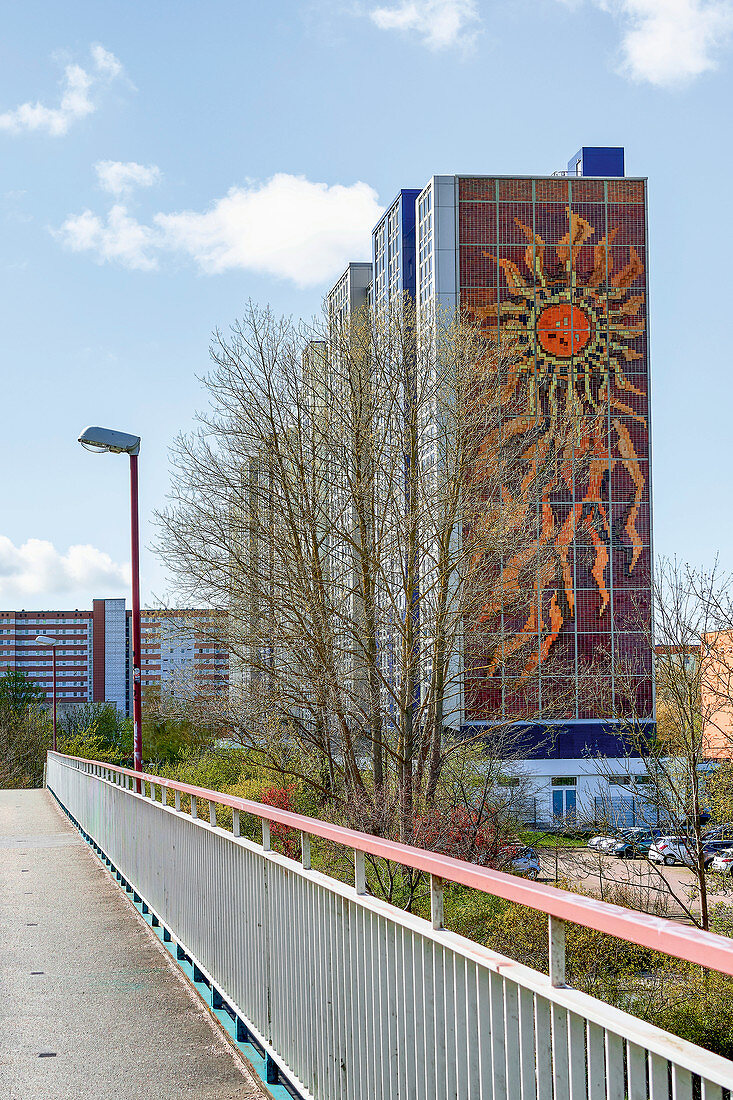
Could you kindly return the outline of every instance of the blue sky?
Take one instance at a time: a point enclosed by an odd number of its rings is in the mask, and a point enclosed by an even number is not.
[[[94,596],[126,595],[129,556],[126,459],[86,454],[75,442],[81,428],[94,422],[141,433],[142,533],[148,546],[155,536],[149,517],[164,501],[168,480],[167,447],[206,399],[196,376],[206,372],[210,331],[230,324],[248,297],[283,312],[309,316],[347,259],[368,259],[370,224],[399,187],[421,187],[433,172],[548,173],[563,166],[580,145],[625,145],[628,174],[649,176],[655,528],[656,549],[704,566],[717,554],[733,568],[730,492],[733,388],[729,334],[733,245],[730,141],[732,0],[397,0],[170,3],[23,1],[6,6],[0,56],[0,259],[4,426],[0,521],[0,608],[86,607]],[[165,595],[167,579],[148,550],[142,560],[144,598]]]

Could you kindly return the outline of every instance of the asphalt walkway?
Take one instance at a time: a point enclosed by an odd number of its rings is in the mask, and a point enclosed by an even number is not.
[[[74,829],[47,791],[0,791],[0,1096],[5,1100],[110,1100],[117,1097],[149,1100],[261,1100],[265,1094],[251,1069],[242,1061],[160,943]]]

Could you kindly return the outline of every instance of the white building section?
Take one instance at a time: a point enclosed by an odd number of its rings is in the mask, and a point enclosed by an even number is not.
[[[104,640],[104,696],[105,702],[111,703],[121,712],[126,713],[128,708],[129,689],[128,680],[128,652],[127,621],[124,598],[106,600],[104,612],[105,625]]]
[[[141,677],[143,689],[159,688],[163,692],[190,691],[209,692],[227,691],[229,679],[229,657],[222,638],[225,618],[218,612],[199,610],[146,610],[142,612]]]

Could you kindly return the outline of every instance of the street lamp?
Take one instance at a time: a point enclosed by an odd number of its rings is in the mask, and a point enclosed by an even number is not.
[[[36,638],[36,644],[50,648],[52,655],[52,681],[53,685],[52,690],[52,721],[53,725],[52,746],[54,753],[57,748],[57,688],[56,665],[56,652],[55,647],[59,644],[59,640],[46,635],[38,635]]]
[[[132,604],[133,711],[134,749],[134,771],[142,772],[142,727],[141,678],[140,660],[141,656],[141,629],[139,579],[138,470],[138,458],[141,440],[138,436],[110,429],[92,426],[85,429],[77,441],[86,449],[100,453],[127,453],[130,458],[131,524]],[[141,782],[137,779],[137,791]]]

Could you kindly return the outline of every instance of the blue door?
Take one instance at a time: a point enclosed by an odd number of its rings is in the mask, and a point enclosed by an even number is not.
[[[552,793],[553,818],[560,819],[574,819],[576,808],[576,791],[573,787],[566,789],[554,789]]]

